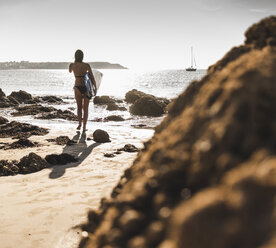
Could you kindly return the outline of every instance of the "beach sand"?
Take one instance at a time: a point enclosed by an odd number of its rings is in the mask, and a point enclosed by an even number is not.
[[[1,177],[0,182],[1,199],[0,206],[1,221],[0,226],[1,248],[13,248],[19,246],[23,248],[37,247],[42,248],[56,247],[71,248],[77,247],[82,234],[79,228],[75,227],[87,220],[87,211],[92,208],[97,210],[102,197],[108,197],[121,176],[123,171],[131,165],[137,154],[124,152],[112,158],[104,158],[104,153],[112,152],[128,143],[132,144],[142,149],[142,143],[152,136],[153,130],[126,128],[122,126],[109,126],[103,129],[109,133],[112,143],[97,144],[92,140],[86,141],[87,137],[92,136],[97,124],[91,130],[86,133],[86,137],[80,133],[76,133],[75,124],[64,124],[59,125],[51,124],[38,126],[49,128],[49,134],[44,136],[31,136],[30,140],[39,142],[42,146],[33,148],[9,150],[0,150],[0,159],[17,160],[30,153],[34,152],[44,158],[47,154],[67,152],[79,158],[79,162],[48,168],[32,174]],[[55,138],[61,135],[66,135],[78,142],[72,146],[62,146],[46,141],[46,139]],[[1,138],[1,142],[9,143],[15,140]]]

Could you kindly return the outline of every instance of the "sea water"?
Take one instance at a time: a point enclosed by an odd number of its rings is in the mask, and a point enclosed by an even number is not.
[[[190,82],[196,79],[200,79],[206,72],[205,70],[199,70],[195,72],[187,72],[184,70],[172,70],[150,71],[118,70],[100,70],[103,74],[102,83],[98,92],[98,95],[107,95],[119,98],[124,98],[126,92],[132,89],[136,89],[161,97],[174,98],[184,90]],[[66,70],[33,70],[0,70],[0,88],[8,95],[13,91],[24,90],[31,94],[40,96],[45,95],[53,95],[65,97],[73,97],[74,75]]]
[[[195,72],[187,72],[184,70],[171,70],[149,71],[119,70],[100,70],[103,74],[102,82],[97,95],[106,95],[121,99],[124,99],[126,93],[130,90],[135,89],[160,97],[165,97],[171,99],[177,97],[180,93],[184,91],[191,81],[201,79],[205,74],[207,70],[199,70]],[[23,90],[35,96],[53,95],[61,97],[67,101],[67,105],[55,105],[54,107],[64,110],[69,108],[76,113],[76,104],[74,98],[74,93],[73,89],[74,83],[74,75],[66,70],[33,70],[0,70],[0,87],[7,96],[13,91]],[[108,125],[130,127],[136,125],[145,125],[149,127],[155,127],[163,118],[152,118],[135,116],[131,116],[129,111],[107,111],[104,106],[95,106],[90,103],[89,112],[89,117],[88,122],[96,124],[95,120],[103,119],[109,115],[119,115],[127,120],[122,123],[109,122],[107,123],[102,122],[101,125]],[[22,121],[35,123],[42,126],[46,120],[37,120],[30,116],[20,117]],[[71,122],[63,120],[51,120],[47,121],[55,126],[55,122],[66,124]],[[9,110],[0,110],[3,116],[10,116]],[[129,107],[126,103],[125,107]]]

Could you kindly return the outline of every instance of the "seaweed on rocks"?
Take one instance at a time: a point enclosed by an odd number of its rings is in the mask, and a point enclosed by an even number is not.
[[[72,155],[65,153],[61,153],[63,154],[51,154],[46,156],[45,159],[49,164],[54,165],[64,165],[68,163],[75,162],[79,161]]]
[[[241,54],[224,58],[209,69],[207,75],[199,81],[195,81],[170,105],[168,115],[157,129],[152,139],[145,144],[145,148],[141,151],[131,167],[125,171],[117,185],[112,191],[110,199],[102,199],[99,210],[88,212],[88,223],[82,228],[88,232],[88,237],[82,241],[81,247],[121,247],[166,248],[187,247],[191,248],[252,247],[274,247],[276,238],[275,211],[276,182],[275,178],[276,164],[276,100],[276,48],[273,41],[276,37],[275,31],[276,17],[271,17],[263,20],[246,31],[247,39]]]
[[[8,123],[7,123],[0,126],[0,137],[3,138],[13,137],[14,138],[28,138],[33,135],[45,135],[49,132],[47,129],[43,128],[33,125],[25,123],[15,122],[17,121],[13,121]]]

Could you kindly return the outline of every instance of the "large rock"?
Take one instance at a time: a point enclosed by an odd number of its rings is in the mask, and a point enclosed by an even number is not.
[[[18,166],[20,169],[20,173],[25,174],[36,172],[48,167],[49,167],[49,165],[46,160],[42,158],[38,155],[34,153],[30,153],[30,154],[21,158],[19,164],[18,162]]]
[[[102,96],[97,96],[93,99],[93,103],[96,104],[100,104],[100,105],[102,104],[115,103],[115,100],[112,98],[108,96],[104,96],[106,95]]]
[[[147,116],[152,116],[156,117],[161,116],[165,113],[166,105],[160,101],[156,97],[148,95],[149,96],[144,96],[136,100],[130,107],[130,113],[134,115]]]
[[[133,103],[140,98],[144,96],[148,96],[149,95],[145,93],[137,90],[135,89],[132,90],[127,92],[125,96],[125,101],[128,103]]]
[[[14,97],[15,99],[21,103],[27,103],[32,100],[32,95],[26,92],[27,91],[20,90],[17,92],[15,91],[10,94],[10,96]]]
[[[103,143],[110,142],[109,134],[105,131],[100,129],[96,129],[98,130],[94,131],[93,136],[94,141],[99,143]]]
[[[132,167],[126,170],[111,195],[111,199],[103,199],[99,210],[89,212],[89,222],[82,228],[90,233],[81,243],[82,247],[151,247],[166,248],[187,247],[191,248],[252,247],[274,247],[276,238],[275,211],[276,181],[275,177],[276,165],[276,114],[276,86],[276,49],[273,42],[262,42],[264,34],[270,40],[276,38],[275,31],[276,19],[273,17],[253,26],[253,40],[243,46],[248,49],[242,55],[225,58],[209,69],[208,74],[202,80],[193,82],[170,106],[168,115],[159,127],[153,137],[139,154]],[[266,31],[262,34],[264,25]]]

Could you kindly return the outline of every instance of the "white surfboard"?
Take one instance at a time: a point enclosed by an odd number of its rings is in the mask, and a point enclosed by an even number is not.
[[[92,83],[92,79],[90,77],[89,73],[87,72],[85,76],[84,82],[87,90],[87,95],[90,99],[96,95],[95,90],[96,92],[94,84]],[[96,69],[92,69],[92,72],[96,82],[96,86],[97,92],[99,88],[101,83],[103,74],[97,70]]]
[[[96,81],[96,87],[98,91],[99,88],[102,80],[103,74],[101,72],[95,69],[92,69],[92,72]]]

